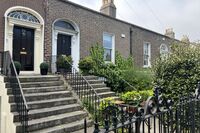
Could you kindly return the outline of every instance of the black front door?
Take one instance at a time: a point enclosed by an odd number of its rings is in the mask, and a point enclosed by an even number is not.
[[[16,26],[14,26],[13,37],[13,60],[15,61],[19,61],[21,63],[22,67],[21,71],[33,71],[34,69],[34,30],[32,29]]]
[[[68,35],[58,34],[57,43],[57,55],[64,55],[71,56],[71,36]]]

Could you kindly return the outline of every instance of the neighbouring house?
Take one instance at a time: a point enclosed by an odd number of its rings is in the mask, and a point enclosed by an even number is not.
[[[176,40],[175,35],[172,29],[167,29],[165,35],[163,35],[145,28],[120,20],[116,18],[116,8],[113,0],[102,0],[103,4],[99,12],[89,9],[88,8],[74,3],[67,0],[0,0],[0,51],[9,51],[13,60],[21,62],[22,70],[21,74],[40,74],[40,63],[47,62],[51,64],[51,72],[56,73],[56,57],[60,55],[71,55],[74,67],[78,68],[79,60],[89,55],[89,48],[97,43],[101,44],[105,48],[104,57],[105,61],[115,62],[115,51],[119,51],[124,57],[133,56],[136,65],[142,67],[151,67],[153,60],[161,54],[165,54],[169,52],[170,48],[169,45]],[[10,105],[8,102],[9,97],[6,90],[5,91],[4,77],[0,76],[1,83],[0,98],[0,128],[3,133],[4,129],[11,129],[7,132],[12,132],[15,127],[12,124],[13,114],[10,114]],[[47,77],[47,79],[53,81],[59,85],[63,85],[58,81],[57,77]],[[36,77],[31,80],[33,82],[46,80],[41,78]],[[30,91],[26,90],[27,93],[32,93],[34,89]],[[24,80],[24,86],[26,86],[26,80]],[[33,124],[32,131],[35,128]],[[49,95],[53,95],[52,93],[48,93]],[[41,95],[45,98],[46,95]],[[40,106],[47,106],[45,104]],[[38,104],[42,104],[39,101]]]
[[[116,17],[116,8],[113,0],[104,0],[100,12],[95,11],[74,3],[67,0],[36,0],[32,1],[26,0],[16,0],[12,1],[6,0],[2,0],[0,3],[0,51],[10,51],[11,54],[14,60],[19,61],[22,65],[23,73],[39,73],[39,66],[42,61],[52,62],[52,71],[55,72],[56,70],[55,66],[56,58],[52,58],[58,55],[63,54],[72,56],[74,62],[74,66],[77,68],[80,59],[88,55],[89,55],[89,48],[96,43],[102,44],[105,50],[105,60],[114,62],[115,56],[115,51],[119,51],[125,57],[132,55],[135,60],[135,64],[142,67],[150,67],[153,61],[160,53],[163,49],[168,50],[170,45],[174,40],[175,35],[172,29],[167,29],[165,35],[160,34],[155,32],[135,25],[118,19]]]

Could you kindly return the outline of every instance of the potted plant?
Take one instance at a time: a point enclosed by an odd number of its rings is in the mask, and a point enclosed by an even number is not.
[[[49,66],[47,63],[44,62],[40,64],[40,74],[43,75],[47,75]]]
[[[57,66],[57,72],[59,72],[63,73],[71,70],[71,66],[73,62],[71,56],[62,55],[58,57],[57,60],[56,64]]]
[[[14,61],[14,65],[16,69],[17,75],[19,75],[21,69],[21,65],[20,62],[16,61]],[[11,69],[11,74],[14,75],[15,75],[13,69]],[[11,68],[12,68],[12,67],[11,66]]]

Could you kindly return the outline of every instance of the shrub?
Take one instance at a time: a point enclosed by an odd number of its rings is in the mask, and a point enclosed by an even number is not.
[[[21,63],[17,61],[14,61],[15,68],[18,70],[21,70]]]
[[[131,68],[122,72],[122,78],[131,84],[134,88],[132,88],[128,86],[124,89],[127,91],[130,91],[134,89],[135,88],[137,90],[149,90],[147,89],[152,88],[152,72],[151,74],[150,70],[139,69],[135,68]]]
[[[58,68],[70,69],[68,68],[70,68],[72,63],[73,63],[71,56],[68,56],[62,55],[60,56],[59,56],[56,63]]]
[[[103,60],[104,56],[103,57],[104,53],[103,45],[102,47],[101,45],[97,43],[97,44],[91,47],[90,50],[90,54],[92,58],[96,63],[99,62],[104,63],[104,58]]]
[[[153,66],[154,74],[154,84],[159,87],[160,87],[161,92],[162,92],[171,98],[175,100],[177,100],[179,96],[180,96],[193,92],[197,86],[196,86],[198,81],[200,81],[200,51],[200,47],[198,46],[193,47],[189,45],[183,44],[173,44],[171,48],[172,53],[167,57],[169,58],[162,59],[158,58],[155,65]]]
[[[117,51],[116,50],[115,57],[115,63],[118,68],[118,69],[122,70],[126,70],[132,68],[130,69],[134,68],[134,61],[132,57],[130,56],[127,58],[122,57],[122,55]]]
[[[151,75],[149,75],[150,72],[146,70],[145,71],[142,69],[138,69],[135,67],[134,66],[133,59],[130,55],[128,58],[123,57],[119,52],[116,52],[115,64],[111,63],[105,63],[103,59],[104,50],[103,47],[98,44],[92,47],[91,46],[90,52],[91,56],[94,61],[93,74],[97,76],[104,77],[108,80],[106,82],[107,86],[111,87],[112,91],[118,92],[120,93],[121,92],[135,90],[143,90],[148,89],[152,87],[152,79]],[[131,87],[124,81],[127,81],[133,87]]]
[[[48,69],[49,67],[48,63],[43,62],[43,63],[40,64],[40,69]]]
[[[154,92],[153,94],[153,90],[146,90],[144,91],[139,91],[139,93],[141,97],[141,101],[145,101],[151,96],[153,96]]]
[[[102,98],[102,102],[101,100],[99,107],[99,110],[103,111],[104,109],[110,105],[114,104],[115,102],[115,101],[112,97],[108,97],[103,99]]]
[[[147,100],[149,98],[147,97],[153,96],[153,91],[151,90],[147,90],[145,91],[130,91],[123,94],[121,94],[120,98],[126,103],[132,105],[139,106],[140,103]]]
[[[129,91],[131,92],[127,92],[121,95],[120,97],[126,104],[138,106],[140,102],[141,98],[141,97],[137,91]]]
[[[79,65],[79,67],[83,73],[84,74],[89,74],[92,70],[94,66],[94,60],[93,62],[92,57],[88,56],[88,57],[83,58],[85,59],[80,60]]]

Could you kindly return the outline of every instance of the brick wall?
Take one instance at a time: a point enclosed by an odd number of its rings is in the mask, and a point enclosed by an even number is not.
[[[175,40],[173,39],[168,38],[170,37],[163,36],[149,31],[138,28],[139,27],[132,27],[133,31],[132,35],[133,49],[133,55],[135,62],[135,64],[141,67],[143,66],[143,46],[144,42],[149,42],[151,45],[151,63],[152,65],[155,60],[157,56],[158,57],[160,53],[160,46],[161,44],[165,44],[169,46]]]
[[[83,7],[64,0],[32,0],[1,0],[0,3],[0,50],[4,49],[3,48],[4,34],[4,14],[7,9],[13,6],[23,6],[28,7],[38,12],[45,19],[46,15],[45,28],[45,42],[44,52],[45,60],[48,60],[48,57],[51,56],[52,50],[52,28],[53,22],[57,19],[65,19],[73,22],[77,24],[80,30],[80,54],[81,58],[85,57],[85,56],[89,55],[89,50],[91,46],[97,43],[102,44],[103,38],[103,32],[111,33],[115,35],[115,50],[119,51],[123,56],[127,57],[130,53],[130,28],[132,28],[132,40],[133,48],[132,46],[133,55],[135,60],[135,64],[139,66],[143,66],[143,43],[147,42],[151,43],[151,54],[152,62],[159,54],[159,48],[162,43],[169,45],[174,40],[157,33],[146,30],[125,22],[114,19]],[[45,12],[44,4],[49,5]],[[121,34],[125,34],[125,38],[121,38]]]
[[[102,44],[103,38],[103,32],[106,32],[115,34],[116,42],[116,46],[115,44],[116,50],[117,50],[125,56],[129,55],[130,40],[129,36],[130,32],[130,26],[126,24],[112,19],[84,9],[70,4],[66,2],[66,3],[59,0],[53,0],[49,1],[49,9],[48,20],[46,24],[47,25],[46,34],[46,46],[45,53],[47,56],[51,54],[51,50],[52,42],[50,38],[52,37],[52,25],[55,20],[61,18],[75,22],[78,26],[80,30],[80,52],[81,58],[85,56],[89,55],[89,49],[90,47],[98,42],[98,43]],[[125,38],[121,38],[121,34],[125,34],[126,36]]]
[[[43,17],[45,16],[43,4],[44,4],[44,0],[0,0],[0,50],[3,50],[4,44],[4,14],[8,8],[9,9],[10,7],[17,6],[21,6],[28,7],[36,11],[37,12]]]

